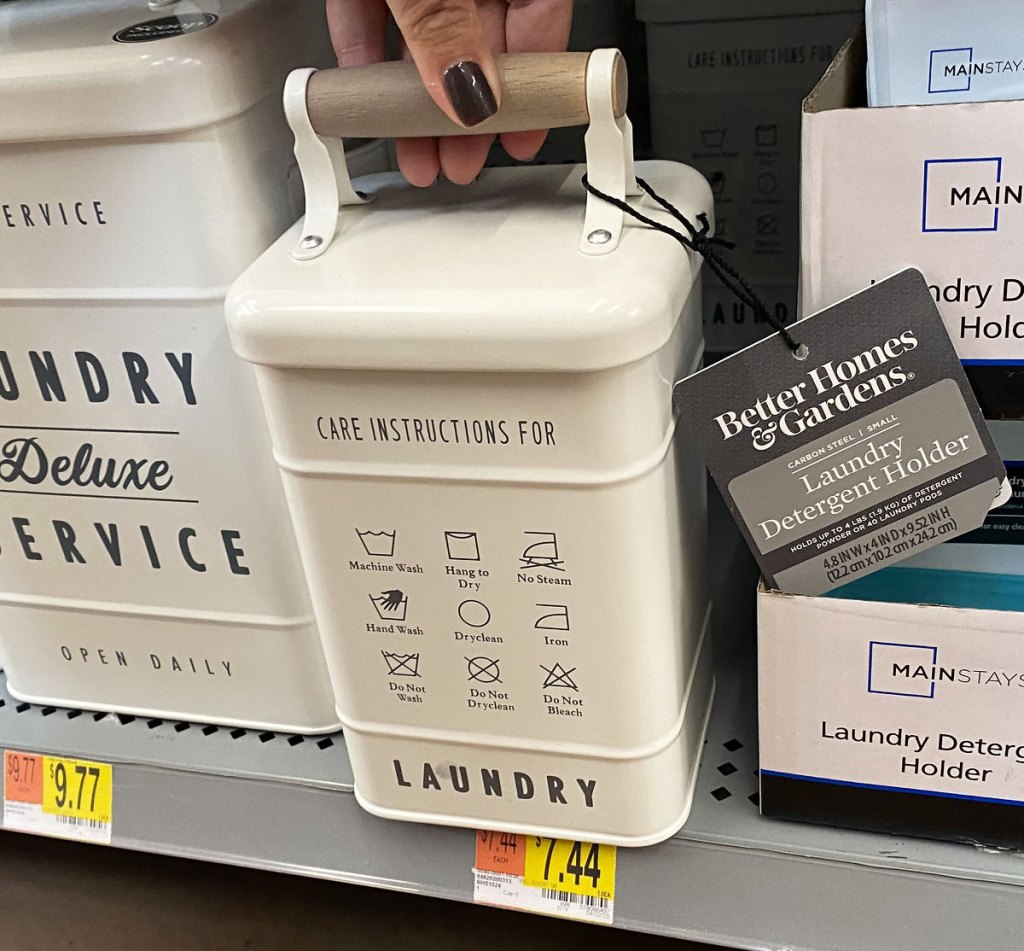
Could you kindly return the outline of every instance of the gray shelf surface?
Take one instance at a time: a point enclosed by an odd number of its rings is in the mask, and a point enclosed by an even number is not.
[[[691,817],[680,834],[656,847],[619,850],[615,926],[740,948],[845,951],[985,948],[989,951],[1024,948],[1024,854],[766,820],[757,814],[756,689],[753,656],[753,567],[720,519],[713,520],[713,563],[719,580],[714,621],[718,690]],[[392,822],[368,816],[356,803],[343,736],[302,737],[23,704],[11,697],[0,673],[0,748],[75,756],[115,763],[113,846],[472,901],[473,831]]]

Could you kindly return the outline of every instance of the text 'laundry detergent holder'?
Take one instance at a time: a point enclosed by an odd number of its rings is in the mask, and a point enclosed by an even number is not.
[[[707,629],[706,485],[703,463],[672,412],[672,384],[701,361],[700,258],[693,250],[625,217],[621,207],[585,192],[582,173],[604,196],[633,199],[660,222],[674,219],[636,187],[622,60],[615,50],[590,53],[499,57],[503,95],[500,111],[474,132],[514,131],[589,122],[586,165],[488,169],[473,187],[411,188],[395,173],[350,182],[337,136],[465,134],[430,101],[411,63],[292,74],[284,95],[307,197],[307,214],[234,283],[225,307],[234,348],[255,370],[339,702],[359,802],[384,817],[644,846],[672,835],[688,815],[713,688]],[[643,177],[690,220],[711,211],[711,190],[695,170],[671,162],[646,162]]]

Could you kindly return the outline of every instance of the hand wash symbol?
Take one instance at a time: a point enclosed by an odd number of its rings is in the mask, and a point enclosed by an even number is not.
[[[396,589],[383,591],[377,596],[369,596],[378,616],[383,620],[400,621],[405,621],[408,603],[408,597],[403,591]]]

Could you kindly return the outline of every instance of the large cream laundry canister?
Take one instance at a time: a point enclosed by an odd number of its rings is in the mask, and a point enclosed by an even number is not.
[[[327,59],[323,1],[223,0],[206,8],[183,2],[158,10],[143,0],[13,0],[0,5],[0,606],[0,649],[12,694],[38,702],[302,731],[337,728],[336,706],[252,372],[231,350],[223,320],[223,297],[230,282],[295,218],[302,193],[289,197],[288,178],[300,185],[280,104],[280,84],[294,64]]]
[[[472,187],[410,188],[396,175],[370,176],[351,188],[338,153],[310,122],[314,92],[323,107],[328,86],[346,101],[350,73],[293,75],[286,94],[307,190],[307,215],[235,282],[226,307],[236,350],[255,366],[316,609],[340,692],[340,709],[359,800],[372,813],[391,818],[538,833],[629,845],[650,844],[674,833],[687,816],[712,690],[707,646],[706,501],[703,463],[674,422],[671,385],[702,358],[698,257],[585,192],[581,177],[667,222],[655,203],[636,196],[628,121],[615,117],[609,81],[618,54],[600,51],[565,60],[589,103],[588,168],[565,166],[486,170]],[[658,191],[692,218],[711,209],[711,191],[698,173],[677,163],[649,162],[638,169]],[[518,99],[516,68],[530,77],[543,69],[529,58],[506,58],[502,114]],[[378,101],[362,134],[375,134],[387,101]],[[533,114],[519,128],[552,121]],[[544,98],[558,78],[545,72]]]

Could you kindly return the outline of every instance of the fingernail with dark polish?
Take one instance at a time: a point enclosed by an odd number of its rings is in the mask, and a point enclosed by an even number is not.
[[[472,61],[460,61],[447,68],[443,75],[443,82],[446,93],[461,123],[467,127],[473,127],[494,115],[497,110],[497,103],[493,92],[480,66]]]

